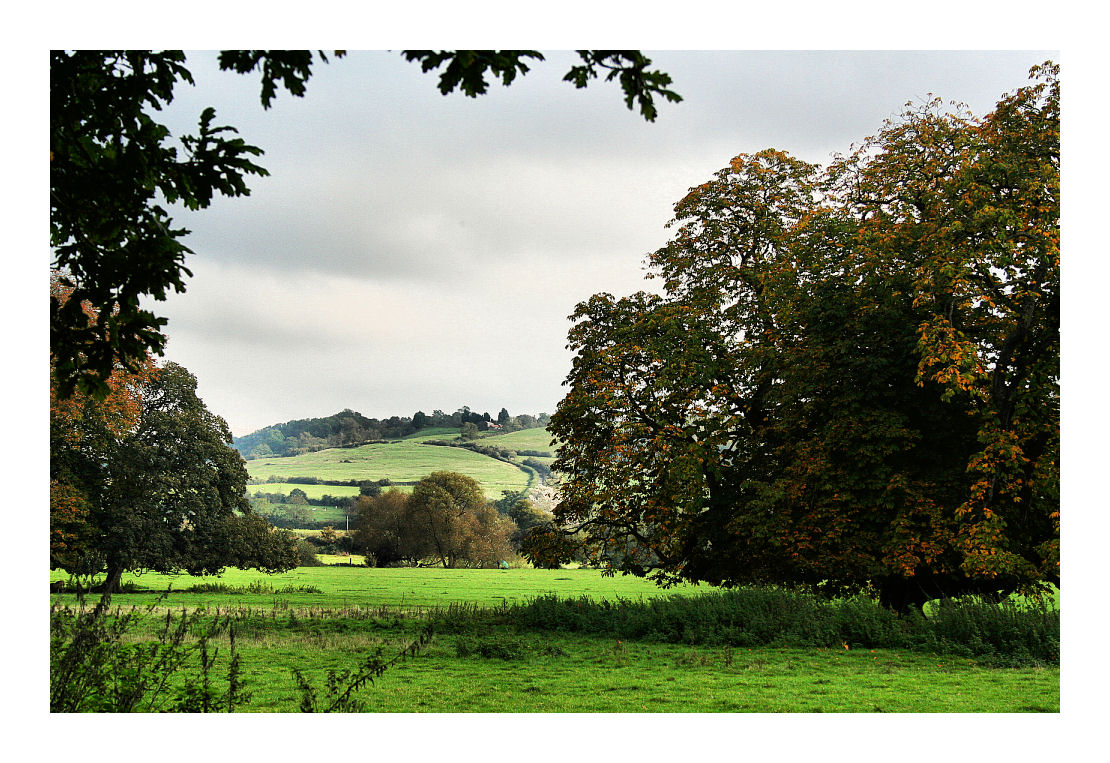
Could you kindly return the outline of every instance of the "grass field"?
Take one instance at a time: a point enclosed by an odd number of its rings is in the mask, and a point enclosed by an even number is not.
[[[349,449],[330,449],[293,457],[256,459],[246,462],[250,478],[264,480],[272,477],[315,477],[328,480],[378,480],[386,478],[396,482],[416,482],[435,471],[453,471],[472,477],[480,483],[487,498],[498,499],[505,490],[520,491],[528,485],[529,475],[513,465],[460,448],[425,445],[418,438],[384,444],[372,444]],[[252,493],[258,486],[253,485],[248,487]]]
[[[291,594],[281,596],[282,601],[292,606],[361,607],[386,606],[407,609],[438,607],[464,603],[492,606],[507,602],[518,602],[534,596],[550,593],[571,597],[586,595],[596,599],[643,598],[714,590],[705,586],[685,586],[662,590],[650,582],[631,576],[603,577],[598,571],[589,569],[541,570],[530,568],[508,569],[374,568],[346,566],[346,557],[326,556],[321,559],[331,566],[298,568],[289,572],[270,575],[251,570],[228,569],[220,576],[163,575],[149,572],[139,576],[125,575],[123,580],[148,589],[151,593],[119,594],[113,595],[113,604],[140,605],[150,601],[155,593],[173,589],[163,604],[168,607],[241,604],[252,606],[270,606],[275,598],[269,593],[228,595],[183,593],[196,584],[220,582],[230,587],[243,588],[255,584],[277,588],[315,587],[320,594]],[[54,572],[51,580],[66,580],[63,573]]]
[[[496,434],[483,437],[478,442],[482,445],[492,445],[512,450],[528,450],[554,453],[554,444],[550,434],[543,428],[531,428],[503,434]]]
[[[892,650],[856,651],[781,649],[729,650],[665,644],[618,643],[608,638],[531,635],[501,638],[507,657],[487,658],[466,651],[474,639],[463,636],[441,636],[421,655],[400,664],[359,694],[369,712],[410,713],[742,713],[884,712],[893,713],[1059,712],[1059,672],[1054,669],[989,669],[968,661]],[[253,694],[250,712],[288,712],[296,709],[299,697],[289,674],[295,665],[322,687],[326,672],[356,665],[367,651],[381,646],[393,653],[404,645],[406,636],[387,630],[336,633],[307,629],[296,632],[265,632],[239,638],[247,685]]]
[[[839,648],[739,648],[630,640],[556,631],[520,631],[508,625],[442,631],[422,653],[393,667],[359,695],[367,711],[397,713],[448,712],[534,713],[757,712],[1060,712],[1059,667],[992,668],[971,657],[893,649]],[[504,570],[379,569],[331,565],[270,576],[231,569],[218,578],[149,575],[127,577],[150,591],[114,595],[113,606],[150,605],[172,581],[174,590],[159,606],[159,612],[201,607],[237,617],[237,645],[252,700],[243,710],[255,712],[293,712],[301,699],[291,676],[296,667],[322,690],[328,670],[352,670],[379,647],[386,656],[398,653],[418,633],[422,611],[460,605],[494,606],[522,602],[547,593],[612,601],[711,593],[707,586],[665,590],[633,577],[604,578],[597,570]],[[227,590],[190,594],[181,590],[203,583],[222,583]],[[224,638],[216,671],[226,664],[228,642]],[[55,594],[52,600],[73,602],[74,596]]]

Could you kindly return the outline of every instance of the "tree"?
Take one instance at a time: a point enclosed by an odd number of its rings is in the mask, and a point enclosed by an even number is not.
[[[549,513],[533,505],[531,501],[526,498],[524,492],[510,491],[503,491],[503,498],[495,502],[495,506],[498,511],[513,521],[516,526],[509,541],[514,550],[520,550],[523,546],[524,539],[531,529],[549,524],[552,518]]]
[[[554,466],[565,478],[552,530],[529,534],[529,554],[542,563],[570,557],[580,544],[615,570],[652,577],[663,584],[689,579],[727,586],[754,583],[798,584],[831,594],[874,590],[887,605],[903,610],[931,598],[972,592],[993,595],[1059,583],[1059,88],[1054,65],[1034,69],[1035,83],[1004,98],[984,119],[943,111],[937,100],[907,113],[825,171],[774,150],[739,157],[675,205],[676,237],[649,258],[651,274],[664,282],[663,294],[597,295],[577,308],[569,340],[575,356],[566,394],[549,426],[561,443]]]
[[[185,368],[171,363],[160,369],[148,360],[139,374],[116,369],[108,380],[110,392],[102,400],[80,392],[67,397],[60,396],[52,362],[51,412],[51,568],[84,575],[107,572],[103,590],[108,596],[117,588],[123,571],[151,570],[168,573],[214,574],[231,565],[274,572],[295,566],[294,538],[285,533],[275,533],[266,521],[252,512],[245,496],[247,475],[241,456],[230,446],[231,436],[225,421],[209,412],[196,394],[196,380]],[[55,281],[52,292],[61,300],[68,299],[65,288]]]
[[[233,126],[217,126],[214,108],[201,111],[196,134],[179,136],[176,147],[169,129],[153,116],[172,100],[177,82],[194,83],[182,51],[54,51],[50,55],[50,187],[52,263],[75,298],[64,303],[51,298],[50,334],[59,394],[66,398],[77,389],[102,399],[111,392],[109,380],[117,365],[138,373],[149,353],[162,354],[166,320],[138,306],[142,296],[164,300],[168,291],[185,292],[186,229],[176,228],[162,204],[180,203],[192,211],[207,208],[217,194],[231,197],[249,195],[248,176],[269,174],[253,160],[264,152],[236,136]],[[487,91],[487,71],[507,85],[530,70],[527,60],[544,60],[538,51],[402,51],[407,60],[420,62],[424,72],[441,69],[439,88],[445,95],[457,89],[472,98]],[[583,63],[570,69],[565,79],[581,89],[604,72],[606,81],[618,80],[630,110],[635,102],[648,122],[656,119],[655,95],[677,102],[682,98],[668,88],[670,77],[648,68],[652,62],[637,51],[578,51]],[[280,87],[302,97],[316,60],[329,62],[324,52],[296,51],[221,51],[218,62],[222,70],[261,73],[261,104],[268,109]],[[97,320],[89,322],[79,305],[91,304]]]
[[[51,359],[50,414],[50,553],[51,569],[61,568],[78,575],[90,575],[103,570],[103,556],[98,552],[97,541],[100,534],[95,517],[100,487],[103,483],[105,462],[114,445],[137,427],[141,413],[141,387],[156,367],[148,359],[137,372],[128,373],[116,368],[105,382],[110,392],[100,401],[80,393],[66,397],[59,395],[53,353]],[[51,298],[63,302],[68,299],[69,291],[55,278],[51,282]],[[91,309],[86,305],[87,320],[93,320]]]
[[[355,503],[356,518],[353,535],[355,549],[373,559],[376,565],[383,566],[404,562],[415,563],[430,553],[430,547],[424,534],[420,532],[411,518],[408,495],[396,488],[374,496],[362,496]]]
[[[417,483],[409,500],[411,521],[428,541],[431,555],[445,567],[451,568],[467,563],[489,566],[511,554],[508,540],[516,526],[509,520],[501,517],[493,507],[487,505],[479,483],[466,475],[450,472],[434,472]]]

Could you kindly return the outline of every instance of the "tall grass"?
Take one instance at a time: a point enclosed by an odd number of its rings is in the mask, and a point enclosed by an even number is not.
[[[649,600],[597,600],[587,597],[562,598],[553,594],[538,596],[524,603],[488,608],[452,609],[435,614],[444,630],[474,631],[485,618],[529,630],[584,633],[625,639],[696,645],[861,648],[902,648],[973,656],[1000,665],[1058,664],[1060,655],[1059,612],[1050,602],[996,603],[975,598],[940,602],[929,617],[918,614],[900,616],[865,597],[829,600],[787,589],[753,587],[691,597],[679,595]]]

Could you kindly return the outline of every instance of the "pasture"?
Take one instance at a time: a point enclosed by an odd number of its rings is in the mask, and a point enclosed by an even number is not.
[[[491,445],[517,451],[526,450],[548,452],[554,454],[555,445],[550,433],[543,427],[520,430],[503,434],[494,434],[482,437],[478,442],[484,445]]]
[[[416,438],[385,443],[370,444],[352,448],[329,449],[291,457],[254,459],[245,463],[252,480],[266,480],[272,477],[313,477],[332,481],[363,480],[375,481],[387,478],[394,482],[414,483],[436,471],[453,471],[472,477],[480,483],[487,498],[500,499],[504,490],[521,491],[528,486],[531,473],[515,466],[462,448],[426,445]],[[333,486],[321,486],[333,495],[339,495],[330,490]],[[252,485],[248,488],[253,492],[260,486]]]
[[[1059,666],[1050,663],[1008,668],[967,654],[870,647],[855,642],[820,646],[739,646],[726,643],[672,642],[657,638],[632,638],[554,628],[525,627],[497,614],[551,597],[573,607],[575,601],[667,603],[674,594],[698,600],[716,593],[704,585],[665,590],[633,577],[603,577],[597,570],[460,570],[331,566],[271,575],[232,569],[217,577],[143,575],[124,579],[145,589],[113,596],[113,607],[158,606],[151,619],[187,608],[235,620],[236,644],[251,701],[241,712],[294,712],[301,698],[291,674],[297,668],[322,692],[329,671],[353,670],[379,648],[387,659],[413,641],[427,617],[438,618],[434,640],[415,656],[397,664],[358,694],[368,712],[637,712],[1059,712],[1060,704]],[[212,643],[220,648],[215,675],[226,665],[229,642],[223,636]],[[52,600],[73,603],[72,594],[54,594]],[[159,599],[170,583],[173,591]]]
[[[538,595],[553,594],[565,597],[588,596],[597,600],[644,599],[677,593],[699,593],[714,590],[706,586],[683,586],[664,590],[645,580],[631,576],[603,577],[599,571],[587,569],[541,570],[528,567],[510,569],[370,568],[347,565],[349,557],[323,556],[324,567],[300,567],[288,572],[268,575],[252,570],[227,569],[219,576],[164,575],[150,572],[138,576],[125,574],[123,581],[147,590],[143,593],[122,593],[113,595],[113,605],[141,605],[150,601],[156,594],[171,590],[162,604],[171,608],[220,605],[271,606],[276,597],[268,590],[318,588],[319,594],[296,593],[282,594],[279,600],[293,607],[386,607],[403,610],[420,610],[463,603],[484,606],[521,602]],[[215,583],[243,591],[253,586],[260,590],[257,594],[188,593],[188,588]],[[66,580],[65,573],[53,572],[50,580]]]

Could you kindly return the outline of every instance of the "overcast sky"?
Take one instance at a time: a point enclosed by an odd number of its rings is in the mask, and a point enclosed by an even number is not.
[[[738,154],[774,147],[819,164],[877,131],[883,122],[933,94],[985,114],[1001,95],[1025,84],[1029,69],[1057,52],[648,52],[656,66],[671,74],[682,103],[662,103],[655,124],[625,108],[617,85],[598,82],[580,91],[560,79],[577,58],[573,53],[544,51],[547,59],[510,87],[495,86],[479,99],[438,93],[436,79],[394,52],[355,52],[316,69],[304,99],[282,93],[269,111],[261,109],[257,77],[219,72],[213,52],[189,54],[197,87],[180,86],[165,118],[176,133],[191,127],[205,105],[217,108],[217,123],[235,125],[243,138],[267,151],[260,162],[272,175],[251,180],[251,197],[219,200],[202,213],[180,213],[174,220],[191,229],[188,290],[152,307],[169,319],[167,359],[189,367],[209,408],[226,418],[236,436],[295,418],[326,416],[348,407],[374,418],[467,406],[477,411],[554,412],[572,359],[565,347],[569,316],[577,303],[603,290],[619,296],[656,286],[644,280],[643,256],[666,243],[673,204]]]

